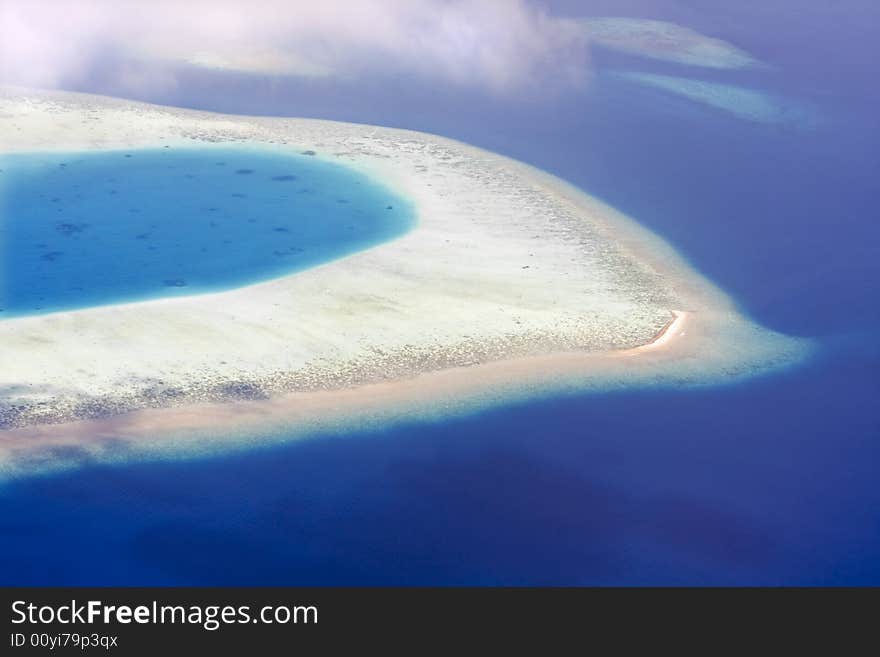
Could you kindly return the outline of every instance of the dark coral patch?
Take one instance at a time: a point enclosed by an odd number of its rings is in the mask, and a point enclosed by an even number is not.
[[[67,237],[83,232],[88,227],[87,223],[74,224],[72,223],[61,223],[56,226],[56,231]]]

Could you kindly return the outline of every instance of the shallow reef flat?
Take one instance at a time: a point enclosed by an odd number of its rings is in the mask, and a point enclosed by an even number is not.
[[[0,93],[1,151],[9,153],[170,147],[180,149],[220,144],[310,155],[351,168],[382,183],[413,205],[416,225],[402,236],[334,261],[265,282],[218,293],[174,297],[1,320],[0,327],[0,461],[9,473],[167,448],[213,450],[223,444],[251,444],[261,436],[293,434],[341,425],[452,413],[518,397],[636,385],[701,385],[753,375],[793,363],[808,350],[807,344],[762,329],[743,317],[721,291],[691,269],[665,242],[607,206],[553,176],[507,158],[438,136],[380,127],[315,120],[219,115],[85,95],[6,89]]]
[[[759,123],[784,125],[792,128],[805,129],[815,128],[820,122],[818,114],[808,105],[760,91],[741,86],[704,81],[672,76],[635,72],[617,72],[610,75],[635,83],[651,87],[682,97],[699,104],[723,111],[743,120]]]
[[[725,41],[704,35],[690,28],[666,21],[620,17],[582,18],[581,24],[592,43],[601,47],[629,54],[681,64],[720,69],[734,69],[759,66],[759,62],[748,53]]]

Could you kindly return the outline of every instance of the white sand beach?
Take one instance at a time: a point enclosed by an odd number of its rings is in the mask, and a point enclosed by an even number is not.
[[[506,400],[560,392],[651,385],[703,385],[756,375],[798,361],[809,344],[770,332],[750,322],[720,290],[693,270],[667,243],[618,212],[555,177],[505,157],[431,134],[327,121],[219,115],[80,94],[4,89],[0,91],[0,153],[206,146],[219,143],[302,152],[306,150],[377,179],[413,203],[417,214],[416,228],[397,239],[300,273],[221,293],[91,308],[0,321],[0,465],[9,473],[72,462],[169,449],[211,451],[225,445],[251,444],[257,438],[465,411]]]

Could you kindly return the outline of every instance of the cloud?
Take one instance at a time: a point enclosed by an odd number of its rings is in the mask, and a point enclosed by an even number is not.
[[[393,74],[483,88],[496,93],[513,93],[537,87],[579,85],[587,78],[588,54],[585,30],[574,20],[552,16],[525,0],[189,0],[1,0],[0,5],[0,82],[58,88],[84,81],[110,57],[140,63],[136,69],[119,67],[115,74],[127,78],[116,82],[136,86],[174,83],[164,73],[150,74],[149,67],[159,69],[169,61],[193,66],[268,74],[351,77]]]

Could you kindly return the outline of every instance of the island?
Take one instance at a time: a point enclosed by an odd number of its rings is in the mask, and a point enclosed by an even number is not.
[[[775,333],[751,322],[722,291],[692,268],[669,244],[621,213],[556,177],[512,159],[439,136],[403,130],[319,120],[222,115],[82,94],[5,88],[0,91],[0,152],[8,154],[221,145],[286,150],[336,162],[383,183],[413,205],[416,221],[409,231],[384,243],[305,270],[236,289],[0,319],[0,468],[6,475],[155,453],[205,453],[321,432],[470,412],[494,404],[545,395],[646,386],[707,385],[752,376],[796,362],[810,350],[807,342]]]

